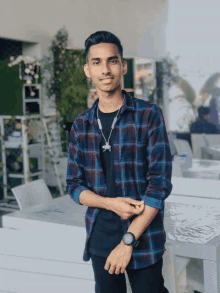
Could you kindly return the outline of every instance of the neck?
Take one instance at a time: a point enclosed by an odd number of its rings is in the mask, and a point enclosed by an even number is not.
[[[114,112],[119,109],[121,108],[123,99],[124,99],[124,95],[120,88],[120,92],[114,93],[115,94],[105,93],[97,94],[99,98],[99,108],[101,112],[105,113],[109,113]]]

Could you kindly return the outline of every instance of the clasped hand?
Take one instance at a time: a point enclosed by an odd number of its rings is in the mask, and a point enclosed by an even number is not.
[[[125,220],[126,220],[135,215],[137,215],[141,214],[144,210],[145,208],[144,201],[135,200],[130,198],[118,197],[114,198],[111,198],[110,201],[110,209],[114,212],[119,216]]]
[[[107,258],[106,263],[104,267],[105,270],[109,271],[110,274],[113,274],[115,271],[115,274],[124,273],[127,266],[131,258],[133,249],[133,246],[124,244],[123,240],[122,240],[119,245],[117,245]],[[129,198],[118,197],[116,198],[112,198],[111,205],[111,210],[117,214],[122,218],[126,220],[135,215],[139,215],[140,214],[144,211],[145,207],[144,202],[143,202]]]

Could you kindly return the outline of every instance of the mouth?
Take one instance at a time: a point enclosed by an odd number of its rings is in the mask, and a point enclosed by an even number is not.
[[[102,79],[101,82],[105,84],[111,83],[113,79],[114,78],[105,78],[107,79]]]
[[[111,77],[107,77],[109,78],[101,79],[101,81],[108,81],[114,79]]]

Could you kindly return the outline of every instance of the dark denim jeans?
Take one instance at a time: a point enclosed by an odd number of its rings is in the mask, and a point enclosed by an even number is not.
[[[163,257],[159,261],[152,265],[141,269],[126,269],[126,270],[133,293],[170,293],[164,286],[164,280],[162,274]],[[95,280],[95,293],[127,293],[126,284],[125,273],[119,275],[113,274],[109,274],[104,268],[107,258],[91,254],[91,259],[94,272]]]

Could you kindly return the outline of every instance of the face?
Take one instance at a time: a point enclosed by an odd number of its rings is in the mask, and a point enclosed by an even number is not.
[[[205,116],[204,114],[204,119],[209,120],[210,114],[206,114]]]
[[[91,46],[89,52],[88,56],[89,64],[84,64],[84,69],[86,76],[91,78],[96,87],[97,91],[112,92],[119,88],[120,88],[123,75],[127,73],[127,65],[126,61],[122,62],[116,45],[111,43],[101,43],[96,45]]]

